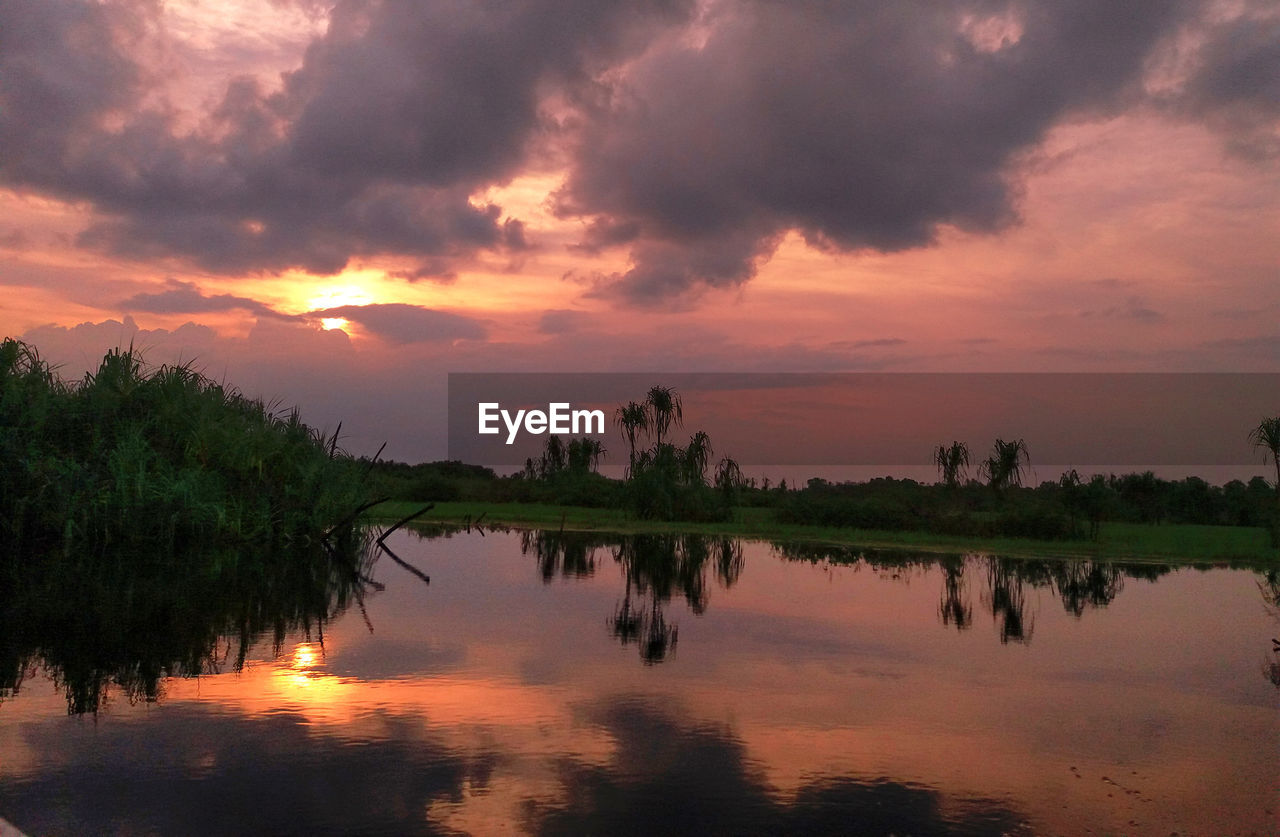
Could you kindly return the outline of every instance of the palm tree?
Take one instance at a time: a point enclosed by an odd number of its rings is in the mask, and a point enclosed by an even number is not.
[[[601,442],[588,436],[570,440],[567,449],[567,466],[570,471],[577,473],[587,473],[596,470],[606,451]]]
[[[1249,437],[1253,444],[1255,449],[1264,448],[1264,463],[1265,463],[1268,451],[1276,468],[1277,478],[1277,490],[1280,494],[1280,417],[1263,418],[1258,426],[1250,432]]]
[[[980,467],[980,473],[986,476],[990,486],[998,492],[1011,485],[1021,486],[1024,469],[1030,467],[1029,451],[1025,441],[1021,439],[1009,442],[996,438],[990,457]]]
[[[1249,437],[1253,444],[1255,449],[1261,448],[1265,449],[1263,458],[1265,463],[1268,451],[1276,469],[1277,479],[1276,487],[1278,500],[1280,500],[1280,416],[1262,419],[1258,426],[1251,431]],[[1271,527],[1271,539],[1273,545],[1280,546],[1280,510]]]
[[[640,432],[649,430],[651,426],[651,416],[647,405],[631,401],[625,405],[619,406],[615,412],[614,419],[615,424],[621,429],[629,445],[629,468],[634,469],[636,458],[636,442],[637,436]]]
[[[700,485],[705,483],[705,472],[713,452],[708,434],[700,430],[695,433],[684,450],[683,461],[685,481],[691,485]]]
[[[954,441],[949,448],[941,445],[934,451],[934,462],[938,469],[943,482],[947,487],[955,487],[959,485],[970,462],[970,453],[966,443]]]
[[[678,427],[682,426],[683,419],[682,408],[682,400],[674,388],[656,385],[651,387],[646,396],[646,402],[650,408],[651,428],[655,433],[657,445],[661,446],[663,437],[673,424]]]

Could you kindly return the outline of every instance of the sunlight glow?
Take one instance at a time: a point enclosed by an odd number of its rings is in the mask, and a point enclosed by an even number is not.
[[[338,317],[336,318],[320,318],[321,325],[324,330],[328,330],[343,329],[349,325],[349,321],[344,318]]]
[[[321,654],[318,646],[312,643],[300,643],[295,647],[290,667],[295,672],[304,673],[315,667],[320,660]]]
[[[353,305],[366,305],[374,302],[373,297],[360,286],[352,285],[328,286],[307,299],[308,309],[314,311]]]

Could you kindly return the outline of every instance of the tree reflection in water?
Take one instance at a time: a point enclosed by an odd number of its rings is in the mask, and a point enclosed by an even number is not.
[[[1257,584],[1263,599],[1265,610],[1280,624],[1280,570],[1270,569],[1259,573],[1260,577]],[[1271,641],[1272,645],[1271,654],[1263,663],[1263,674],[1276,688],[1280,689],[1280,638],[1273,637]]]
[[[600,535],[574,532],[527,531],[521,533],[522,553],[535,555],[543,581],[548,583],[555,578],[584,577],[594,573],[601,553],[608,553],[622,570],[624,585],[623,596],[606,623],[612,635],[624,645],[637,644],[642,661],[648,664],[663,662],[678,643],[678,626],[665,614],[665,607],[676,594],[682,596],[694,614],[702,614],[707,608],[711,583],[708,576],[714,573],[714,582],[727,590],[737,582],[744,564],[740,540],[689,534]]]
[[[624,645],[636,644],[645,663],[662,662],[678,641],[678,627],[664,610],[674,596],[683,596],[694,615],[707,610],[711,585],[731,588],[741,576],[744,562],[741,540],[690,534],[656,534],[626,535],[571,532],[527,531],[521,534],[522,551],[535,557],[543,580],[592,576],[608,555],[622,569],[622,596],[606,623],[610,633]],[[1079,618],[1088,610],[1107,606],[1122,591],[1125,579],[1154,580],[1172,571],[1170,566],[1096,561],[1011,559],[985,555],[939,555],[825,545],[774,543],[773,552],[785,560],[867,567],[888,580],[903,580],[936,570],[943,579],[938,611],[941,624],[963,631],[973,626],[974,612],[971,579],[980,579],[978,598],[996,625],[1001,643],[1029,644],[1034,634],[1035,615],[1028,598],[1029,590],[1048,590],[1058,597],[1065,611]]]
[[[938,611],[941,624],[963,630],[971,626],[973,610],[968,593],[968,577],[979,573],[984,583],[979,599],[997,624],[1001,643],[1029,643],[1034,632],[1034,613],[1028,608],[1027,589],[1047,589],[1059,598],[1065,610],[1080,618],[1087,609],[1105,607],[1121,592],[1125,578],[1153,581],[1173,570],[1170,566],[1071,559],[1055,560],[1011,559],[985,555],[945,555],[929,556],[889,550],[864,550],[851,547],[775,543],[774,553],[787,560],[854,566],[867,566],[888,579],[908,578],[915,572],[926,572],[935,566],[942,575],[942,589]]]
[[[323,643],[325,626],[355,603],[363,610],[363,593],[380,587],[368,575],[373,560],[365,542],[340,548],[299,547],[285,553],[248,550],[171,553],[138,550],[87,556],[57,553],[4,560],[0,572],[0,698],[19,693],[24,680],[43,668],[64,693],[69,714],[97,713],[115,686],[132,703],[157,701],[164,679],[242,670],[253,644],[269,634],[277,655],[289,635],[301,632],[308,641]]]

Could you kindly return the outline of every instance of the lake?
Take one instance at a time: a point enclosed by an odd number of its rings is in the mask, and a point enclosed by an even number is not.
[[[1277,573],[860,551],[686,537],[475,531],[391,536],[393,555],[431,577],[429,584],[386,554],[348,574],[244,580],[169,597],[154,578],[122,585],[66,579],[9,593],[0,652],[0,816],[31,834],[460,833],[1272,834],[1280,821],[1280,669]]]

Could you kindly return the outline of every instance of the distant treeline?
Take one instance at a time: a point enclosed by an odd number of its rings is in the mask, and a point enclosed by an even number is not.
[[[337,450],[336,438],[326,438],[303,423],[295,411],[277,411],[183,365],[147,369],[134,349],[109,351],[95,371],[74,382],[64,382],[30,345],[6,338],[0,345],[0,550],[10,556],[58,550],[89,555],[135,543],[147,554],[214,545],[316,543],[333,524],[354,521],[352,513],[367,496],[360,467]]]
[[[679,394],[669,387],[653,386],[642,400],[619,405],[613,417],[628,445],[625,479],[611,481],[595,471],[606,452],[594,438],[564,440],[551,435],[540,458],[528,460],[521,473],[501,478],[489,469],[449,461],[414,466],[370,463],[380,492],[401,500],[525,502],[629,509],[637,518],[696,522],[730,520],[737,505],[774,508],[778,523],[878,530],[915,531],[974,537],[1020,537],[1044,540],[1097,539],[1102,522],[1163,523],[1266,527],[1280,546],[1280,508],[1275,491],[1262,476],[1214,487],[1196,476],[1177,481],[1161,480],[1151,472],[1083,477],[1073,470],[1036,488],[1023,485],[1031,466],[1030,452],[1024,439],[996,439],[988,455],[975,464],[980,481],[963,478],[974,456],[967,444],[957,441],[935,448],[933,458],[941,477],[937,485],[889,478],[834,484],[816,477],[801,488],[746,478],[735,460],[722,456],[717,464],[709,435],[697,430],[683,447],[673,443],[671,433],[682,425],[683,407]],[[1273,461],[1280,456],[1280,418],[1266,418],[1246,438]]]
[[[746,479],[734,491],[734,504],[776,509],[779,522],[865,529],[927,531],[956,535],[1026,537],[1051,540],[1092,537],[1101,522],[1267,527],[1276,516],[1276,492],[1263,477],[1213,486],[1198,477],[1167,481],[1147,472],[1045,482],[1037,487],[1010,486],[997,493],[987,485],[972,480],[954,487],[886,477],[863,482],[834,483],[814,478],[801,488]],[[632,488],[623,480],[610,479],[588,469],[564,470],[544,478],[523,473],[499,478],[492,469],[455,462],[437,462],[414,465],[382,461],[373,466],[372,491],[395,499],[422,501],[529,502],[607,508],[630,508]]]
[[[1216,487],[1195,476],[1176,481],[1163,480],[1148,472],[1119,475],[1096,475],[1085,481],[1070,472],[1057,482],[1045,482],[1036,488],[1011,486],[998,492],[973,480],[957,486],[884,478],[864,482],[835,484],[813,478],[804,489],[770,498],[783,522],[889,530],[910,530],[989,537],[1007,536],[1054,540],[1096,537],[1101,522],[1188,524],[1271,527],[1276,515],[1276,493],[1264,478],[1254,477],[1248,484],[1237,480]],[[749,491],[748,500],[760,500]]]

